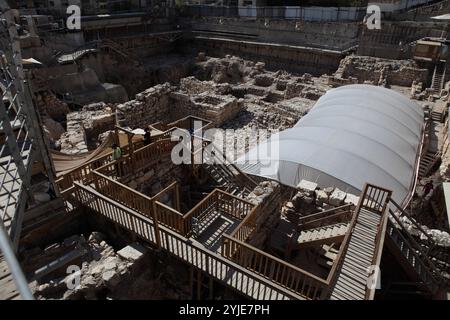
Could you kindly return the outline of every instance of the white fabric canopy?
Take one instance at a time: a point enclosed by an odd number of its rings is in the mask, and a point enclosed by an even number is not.
[[[267,141],[262,143],[237,160],[236,164],[246,173],[277,180],[283,184],[295,187],[303,179],[318,183],[319,187],[335,186],[347,192],[359,194],[365,182],[371,183],[392,190],[394,200],[399,203],[403,203],[413,189],[420,150],[424,119],[421,107],[404,96],[394,91],[380,87],[368,85],[349,85],[330,90],[320,98],[308,114],[298,121],[294,127],[274,135]]]

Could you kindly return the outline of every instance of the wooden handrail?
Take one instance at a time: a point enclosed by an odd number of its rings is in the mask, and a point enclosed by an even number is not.
[[[353,216],[346,233],[343,241],[340,247],[340,251],[337,256],[328,275],[327,280],[329,287],[328,291],[331,291],[331,287],[334,283],[336,278],[337,272],[343,262],[348,246],[351,236],[353,230],[356,224],[357,219],[363,202],[364,202],[367,191],[368,186],[369,185],[365,184],[362,195],[361,196],[355,209]],[[329,295],[329,292],[326,293]]]
[[[104,179],[105,179],[121,188],[126,190],[136,195],[149,201],[151,201],[154,199],[153,198],[146,195],[137,191],[134,189],[111,178],[101,173],[96,170],[94,170],[93,173],[95,175]]]
[[[182,214],[176,210],[156,200],[154,204],[155,217],[159,223],[185,236],[187,235],[187,231],[185,227],[185,222],[184,218]]]
[[[315,228],[319,227],[319,226],[315,224],[322,223],[325,221],[332,220],[338,217],[345,215],[351,215],[353,211],[351,210],[348,210],[344,211],[333,214],[320,218],[306,222],[300,225],[300,226],[302,229],[303,230],[307,230],[310,228]],[[314,225],[315,226],[310,226],[310,225]],[[308,229],[305,227],[308,226]]]
[[[415,219],[408,214],[403,208],[392,199],[389,201],[400,211],[401,215],[402,215],[406,216],[417,229],[420,230],[423,235],[430,241],[434,244],[434,241],[422,227],[421,225],[417,223]],[[394,216],[395,214],[391,209],[390,213]],[[403,228],[403,223],[402,226]]]
[[[260,216],[261,209],[260,205],[254,206],[250,213],[246,215],[246,216],[236,228],[232,233],[231,231],[230,237],[236,238],[244,242],[255,232],[257,232],[259,226],[255,223]],[[277,185],[270,196],[263,201],[266,203],[274,201],[273,196],[277,197],[280,189],[280,185]]]
[[[445,286],[448,281],[447,279],[442,277],[439,272],[434,265],[428,258],[426,253],[422,250],[420,246],[419,247],[412,238],[407,231],[403,233],[398,229],[396,229],[395,225],[391,226],[397,231],[397,236],[401,238],[404,243],[409,244],[408,240],[415,243],[415,247],[420,253],[415,252],[413,247],[411,252],[416,258],[416,263],[419,263],[424,270],[431,276],[431,282],[437,287]],[[403,235],[405,233],[407,238]],[[392,223],[390,220],[388,223]]]
[[[190,219],[194,214],[203,204],[207,202],[212,198],[216,196],[216,192],[220,189],[214,189],[213,192],[210,193],[203,199],[187,212],[184,216],[185,219]]]
[[[380,265],[383,248],[385,237],[387,227],[388,217],[388,210],[385,205],[380,223],[378,227],[378,231],[376,235],[375,242],[375,246],[374,253],[372,259],[371,266],[378,266]],[[367,286],[365,296],[366,300],[372,300],[374,299],[376,287],[371,288],[370,286]],[[379,278],[380,276],[378,273],[377,275]],[[389,198],[391,196],[389,193]],[[373,279],[376,280],[378,279]]]
[[[178,183],[179,182],[175,181],[168,186],[162,190],[158,192],[158,193],[151,197],[152,200],[159,201],[160,198],[166,193],[172,189],[176,188],[176,187]]]
[[[214,146],[214,144],[213,143],[212,148],[214,153],[216,157],[220,159],[220,157],[217,157],[216,154],[217,153],[222,157],[221,161],[225,161],[223,163],[226,167],[226,162],[236,170],[246,181],[250,182],[250,186],[253,188],[257,186],[258,184],[250,177],[242,171],[233,163],[229,162],[224,154]]]
[[[230,197],[235,199],[239,201],[247,204],[251,206],[255,206],[255,204],[254,204],[248,200],[241,198],[235,195],[229,193],[223,190],[216,188],[217,192]]]
[[[306,220],[315,219],[312,221],[314,221],[318,218],[316,217],[321,217],[318,219],[322,219],[324,215],[327,216],[337,211],[345,209],[349,209],[355,205],[352,204],[346,204],[344,205],[316,213],[302,217],[299,218],[299,224],[305,224],[310,222]],[[306,221],[308,222],[303,222]]]
[[[255,272],[262,276],[272,280],[286,288],[309,299],[314,299],[319,298],[326,289],[328,284],[325,280],[269,254],[230,236],[224,234],[224,244],[222,247],[222,255]]]
[[[228,240],[236,242],[240,244],[245,247],[246,247],[260,254],[262,254],[267,256],[271,259],[277,262],[285,265],[289,267],[291,267],[297,271],[306,275],[316,280],[325,284],[326,284],[326,280],[323,279],[295,266],[288,263],[281,259],[267,253],[261,250],[241,241],[236,239],[231,238],[229,235],[225,234],[224,237]]]
[[[258,215],[259,212],[258,207],[254,207],[251,211],[241,222],[236,228],[232,233],[231,231],[230,237],[234,238],[238,238],[237,239],[245,242],[250,236],[254,231],[256,229],[256,225],[255,220],[257,219]]]
[[[425,260],[430,267],[427,267],[427,269],[432,269],[428,271],[434,275],[436,269],[437,269],[433,262],[429,259],[427,254],[422,248],[414,239],[407,230],[400,219],[399,219],[391,209],[389,209],[390,216],[394,219],[405,232],[406,236],[410,242],[421,254],[423,260]]]

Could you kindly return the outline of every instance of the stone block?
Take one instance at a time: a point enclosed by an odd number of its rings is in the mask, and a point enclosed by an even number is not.
[[[144,247],[136,243],[127,246],[118,251],[117,254],[122,258],[126,260],[132,261],[136,261],[137,260],[143,256],[146,250]]]
[[[347,193],[347,195],[345,199],[344,198],[344,203],[347,204],[354,204],[356,206],[358,204],[359,200],[360,197],[358,196],[352,195],[354,194]]]
[[[343,204],[347,194],[343,191],[336,188],[330,196],[329,199],[328,203],[334,206],[339,206]]]
[[[317,204],[321,205],[328,202],[328,194],[323,190],[316,190],[315,192],[316,196],[316,200]]]
[[[105,283],[110,286],[114,286],[120,282],[120,278],[117,272],[112,270],[108,270],[110,271],[107,271],[102,274],[102,278]]]
[[[317,183],[311,182],[303,179],[303,180],[299,181],[301,182],[297,185],[297,189],[304,192],[310,196],[314,196],[315,189],[317,188]]]

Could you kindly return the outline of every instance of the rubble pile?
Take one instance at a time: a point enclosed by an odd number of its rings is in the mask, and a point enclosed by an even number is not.
[[[320,189],[316,183],[305,180],[301,180],[297,187],[298,192],[292,197],[292,199],[284,204],[281,211],[283,216],[292,222],[296,223],[300,217],[347,204],[358,205],[359,197],[349,193],[347,193],[335,187],[327,187]]]
[[[61,135],[59,141],[61,152],[69,154],[80,154],[88,152],[88,146],[94,149],[97,145],[98,137],[105,132],[114,129],[115,123],[115,106],[101,102],[84,106],[81,111],[72,112],[67,115],[67,131]]]
[[[66,299],[70,300],[125,299],[188,299],[187,282],[176,277],[184,272],[184,267],[180,267],[161,254],[156,258],[151,255],[146,248],[135,242],[116,251],[105,240],[105,236],[98,232],[92,232],[87,240],[82,236],[73,236],[66,239],[61,243],[55,243],[42,250],[38,248],[29,249],[24,255],[28,273],[32,275],[36,269],[41,272],[58,261],[68,260],[64,264],[33,281],[30,286],[36,299]],[[75,260],[66,259],[71,256],[75,256]],[[79,255],[73,255],[77,250]]]
[[[270,196],[279,185],[279,183],[275,181],[264,181],[260,183],[259,183],[250,194],[247,195],[246,199],[255,205],[258,205],[262,203],[266,200],[266,198]]]
[[[67,115],[70,111],[68,105],[60,100],[52,93],[48,91],[42,91],[35,94],[35,98],[34,100],[39,114],[41,118],[43,130],[47,137],[49,141],[52,148],[59,148],[59,144],[58,140],[65,131],[61,123],[65,121]]]
[[[48,91],[43,91],[35,95],[35,99],[37,107],[41,115],[43,114],[47,115],[54,120],[58,121],[62,121],[66,118],[64,117],[71,111],[67,104],[57,98],[55,95]]]
[[[255,65],[254,62],[245,60],[235,56],[226,55],[225,58],[205,58],[199,59],[198,68],[194,74],[198,79],[205,80],[212,80],[217,83],[227,83],[236,84],[245,81],[246,78],[250,76],[254,76],[261,72],[265,65],[260,63]]]
[[[133,266],[143,255],[146,249],[136,244],[126,247],[116,253],[112,247],[106,243],[102,234],[94,231],[87,240],[82,236],[73,236],[66,239],[61,243],[54,244],[41,251],[37,248],[30,250],[27,255],[26,265],[30,265],[31,261],[36,260],[35,257],[39,258],[40,263],[54,259],[62,260],[61,256],[66,257],[71,254],[76,250],[80,251],[79,258],[71,261],[67,261],[66,266],[43,276],[32,283],[34,294],[38,299],[95,299],[102,298],[102,292],[105,288],[111,290],[119,284],[123,276],[131,272]]]

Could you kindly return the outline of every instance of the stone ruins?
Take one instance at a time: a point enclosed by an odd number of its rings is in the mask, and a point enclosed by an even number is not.
[[[12,40],[0,33],[0,66],[5,120],[1,135],[1,217],[32,294],[35,299],[101,300],[136,299],[258,299],[396,299],[409,298],[448,299],[450,284],[450,228],[448,206],[450,199],[450,162],[449,119],[450,95],[449,24],[427,17],[447,13],[448,1],[425,4],[387,14],[381,30],[367,30],[355,7],[355,18],[312,21],[294,16],[242,16],[243,9],[230,4],[226,15],[217,5],[208,6],[184,4],[173,8],[166,0],[164,6],[128,14],[84,12],[83,29],[70,32],[57,24],[62,14],[35,7],[8,10],[8,21],[19,30]],[[422,131],[418,150],[407,150],[402,136],[395,152],[403,161],[412,152],[416,154],[416,163],[407,167],[414,175],[405,201],[398,205],[385,185],[344,186],[347,182],[325,185],[307,173],[310,167],[291,174],[299,178],[293,185],[284,184],[281,167],[294,164],[296,159],[275,160],[257,174],[248,173],[261,163],[236,164],[235,160],[255,147],[313,115],[317,101],[333,89],[358,83],[385,88],[407,97],[419,109]],[[223,129],[213,137],[201,137],[200,152],[195,151],[193,139],[186,141],[171,134],[177,128],[194,135],[209,129]],[[382,268],[382,288],[374,291],[366,286],[368,265]],[[189,162],[175,163],[172,158],[179,142],[187,142]],[[15,298],[20,292],[9,279],[7,291],[0,288],[0,298]],[[11,62],[7,50],[15,40],[20,48],[21,60]],[[16,277],[8,268],[1,250],[0,272]],[[243,279],[248,279],[265,290],[241,286]],[[8,74],[17,63],[24,78]],[[345,139],[333,139],[337,146],[354,143]],[[410,120],[413,110],[402,109],[401,114]],[[212,270],[211,265],[229,271],[226,275]],[[397,135],[390,122],[382,129]],[[319,121],[310,126],[320,131]],[[203,151],[212,146],[213,153]]]

